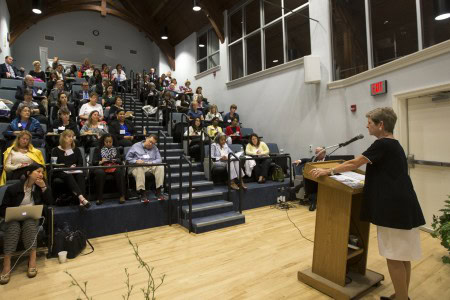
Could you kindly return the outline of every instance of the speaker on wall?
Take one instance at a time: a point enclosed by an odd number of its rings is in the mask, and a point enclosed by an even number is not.
[[[305,83],[319,83],[321,80],[320,59],[319,56],[308,55],[310,56],[304,56],[304,61],[305,79]]]

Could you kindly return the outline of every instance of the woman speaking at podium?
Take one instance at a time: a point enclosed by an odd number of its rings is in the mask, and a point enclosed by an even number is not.
[[[366,114],[368,121],[367,127],[369,134],[374,136],[378,139],[361,155],[332,169],[324,169],[316,168],[311,171],[312,176],[317,177],[354,170],[367,163],[364,190],[364,199],[361,210],[361,219],[377,225],[378,244],[380,255],[386,258],[389,272],[394,286],[395,294],[390,297],[380,297],[385,299],[407,300],[411,273],[411,261],[420,259],[421,255],[420,237],[418,227],[425,224],[425,220],[410,178],[408,174],[408,167],[405,153],[399,142],[392,136],[397,117],[392,108],[384,107],[375,109]]]

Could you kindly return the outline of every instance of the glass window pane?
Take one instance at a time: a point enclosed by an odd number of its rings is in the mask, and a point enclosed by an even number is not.
[[[371,0],[370,4],[372,27],[372,38],[374,65],[375,67],[412,53],[418,51],[418,41],[417,24],[415,0],[399,0],[386,2],[386,0]]]
[[[247,45],[246,43],[247,48],[246,51],[247,51],[246,55],[247,61],[247,75],[257,72],[262,70],[261,51],[261,35],[259,32],[246,39]]]
[[[265,58],[266,64],[266,68],[268,68],[284,63],[283,46],[282,24],[283,23],[279,22],[265,29],[265,38],[266,60]]]
[[[205,33],[198,37],[198,47],[197,51],[198,55],[197,60],[199,60],[206,57],[207,55],[207,34]]]
[[[300,12],[293,14],[286,19],[287,44],[288,54],[288,61],[289,61],[311,54],[310,32],[309,19],[304,16],[309,16],[309,11],[308,6]]]
[[[308,2],[310,0],[284,0],[284,2],[285,14],[292,10],[293,10]]]
[[[209,67],[207,68],[212,68],[219,65],[220,63],[220,53],[217,53],[209,57]]]
[[[230,57],[231,65],[230,63],[231,69],[231,80],[233,80],[239,78],[243,76],[243,64],[242,41],[230,46]]]
[[[265,24],[267,24],[281,16],[282,11],[281,8],[281,0],[269,0],[270,3],[266,1],[264,1],[264,16]],[[273,3],[273,4],[269,4],[271,3]]]
[[[450,18],[443,20],[437,21],[433,12],[434,6],[434,1],[426,0],[421,0],[422,12],[423,38],[423,44],[424,48],[426,48],[444,41],[450,39]]]
[[[201,73],[207,70],[207,59],[205,59],[199,62],[198,63],[198,73]]]
[[[259,28],[260,28],[260,11],[259,0],[255,0],[246,6],[245,10],[246,30],[246,34],[248,34]]]
[[[208,30],[208,39],[209,44],[208,55],[209,55],[219,50],[219,40],[214,30],[210,29],[211,30]]]
[[[338,80],[346,78],[368,70],[367,41],[365,14],[365,6],[364,1],[351,1],[331,0],[332,18],[333,56],[334,76],[334,80]]]
[[[242,37],[242,14],[241,10],[239,10],[230,17],[230,43],[231,43]]]

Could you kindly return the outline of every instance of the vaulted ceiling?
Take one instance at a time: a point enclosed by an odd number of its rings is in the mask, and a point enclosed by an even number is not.
[[[214,29],[221,42],[224,42],[223,11],[232,7],[241,0],[208,0],[198,1],[202,9],[199,13],[192,10],[193,1],[189,0],[67,0],[42,0],[42,14],[38,15],[31,12],[32,0],[7,0],[10,17],[10,43],[13,44],[18,37],[31,26],[44,19],[56,15],[76,11],[96,11],[102,16],[112,15],[132,24],[147,35],[161,50],[165,54],[172,69],[175,69],[175,46],[191,34],[210,24]],[[169,39],[164,41],[160,38],[162,30],[166,25],[169,33]]]

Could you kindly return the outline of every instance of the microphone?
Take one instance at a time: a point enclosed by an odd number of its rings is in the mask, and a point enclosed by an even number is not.
[[[346,142],[342,143],[339,144],[339,147],[343,147],[346,146],[351,143],[355,142],[355,141],[363,138],[365,137],[361,134],[359,134],[359,135],[351,139]]]

